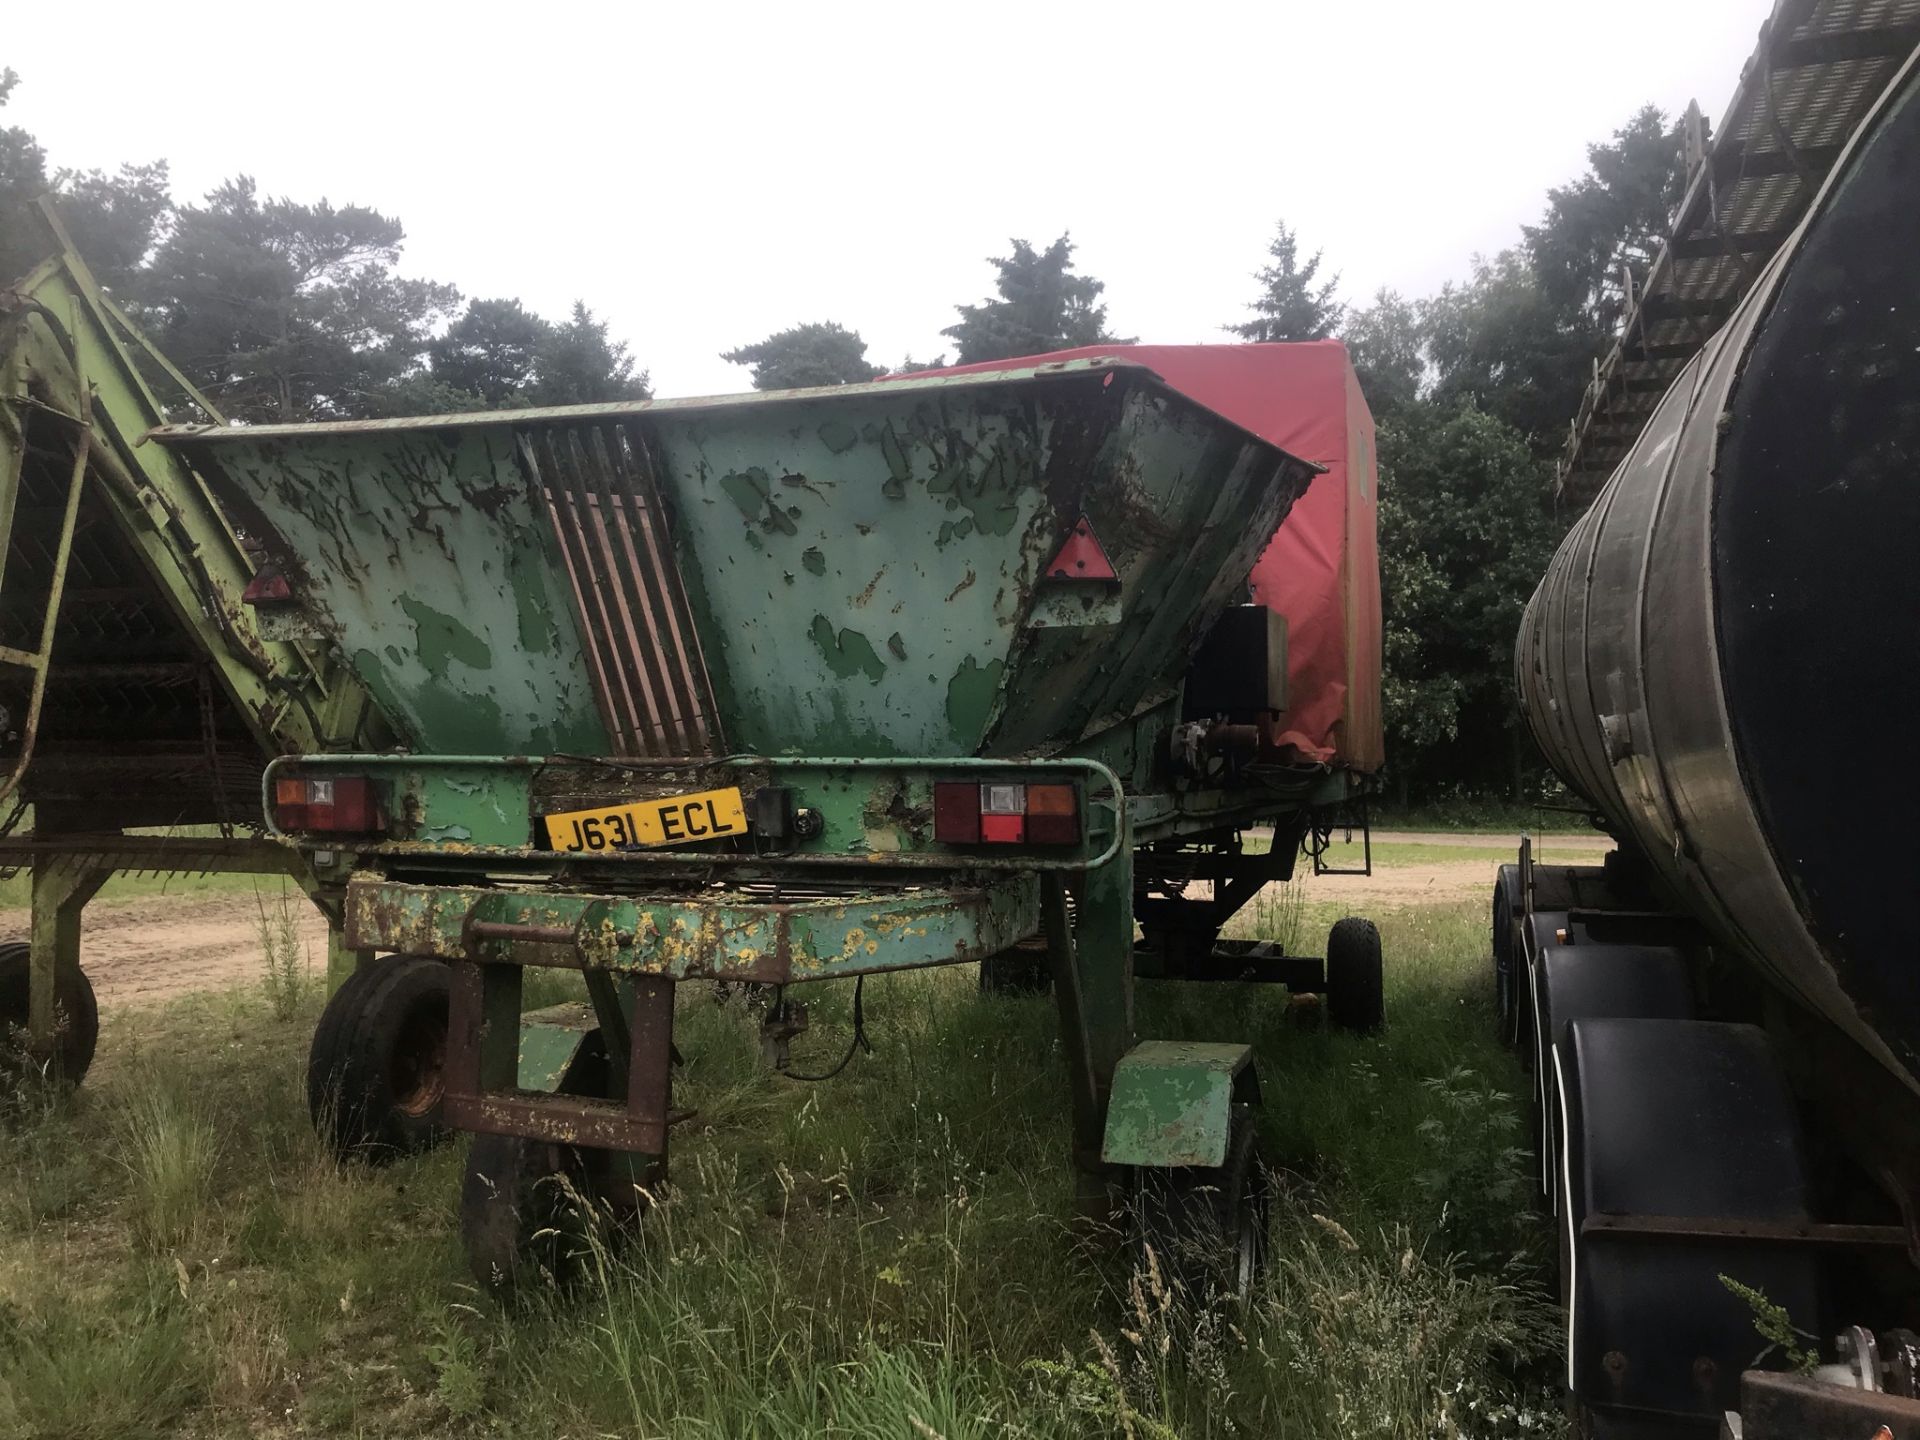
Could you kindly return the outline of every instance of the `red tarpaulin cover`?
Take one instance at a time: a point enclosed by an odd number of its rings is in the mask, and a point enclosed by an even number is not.
[[[1384,760],[1380,704],[1381,620],[1376,525],[1378,487],[1373,422],[1343,345],[1335,341],[1276,344],[1165,346],[1094,346],[956,367],[930,374],[1023,368],[1071,359],[1114,357],[1145,366],[1186,396],[1299,458],[1328,467],[1294,506],[1249,576],[1252,598],[1287,618],[1289,706],[1281,720],[1277,740],[1308,758],[1371,773]]]

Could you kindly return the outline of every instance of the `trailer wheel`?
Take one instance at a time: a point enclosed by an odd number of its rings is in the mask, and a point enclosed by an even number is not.
[[[1135,1262],[1147,1274],[1156,1269],[1196,1307],[1245,1299],[1267,1267],[1271,1225],[1271,1179],[1257,1146],[1253,1106],[1237,1103],[1232,1110],[1226,1158],[1222,1165],[1136,1169],[1132,1213]]]
[[[310,1048],[306,1088],[315,1129],[337,1157],[383,1163],[436,1146],[452,1134],[442,1117],[451,976],[446,963],[425,956],[383,956],[356,970],[333,995],[322,1014]]]
[[[517,1136],[475,1134],[471,1138],[461,1193],[460,1232],[471,1270],[478,1283],[502,1302],[522,1298],[542,1287],[564,1290],[583,1275],[599,1230],[587,1155],[581,1149]]]
[[[1383,967],[1380,935],[1372,921],[1357,917],[1346,917],[1335,923],[1329,934],[1326,959],[1326,993],[1328,1017],[1333,1027],[1358,1033],[1372,1033],[1384,1025]]]
[[[62,968],[56,985],[55,1006],[56,1025],[54,1053],[47,1060],[47,1074],[67,1084],[78,1085],[87,1073],[97,1045],[99,1022],[97,1001],[90,981],[79,967]],[[0,1081],[11,1081],[39,1068],[40,1060],[33,1055],[29,1040],[31,973],[30,945],[25,942],[0,943]]]

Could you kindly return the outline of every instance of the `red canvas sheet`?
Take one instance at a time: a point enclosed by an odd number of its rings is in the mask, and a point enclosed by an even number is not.
[[[1021,368],[1064,360],[1110,356],[1143,365],[1183,394],[1296,456],[1325,466],[1277,532],[1250,574],[1251,598],[1287,617],[1290,703],[1277,728],[1275,743],[1309,759],[1370,773],[1382,764],[1380,595],[1376,527],[1378,486],[1373,423],[1344,348],[1338,341],[1287,344],[1171,346],[1096,346],[959,367],[941,373]]]

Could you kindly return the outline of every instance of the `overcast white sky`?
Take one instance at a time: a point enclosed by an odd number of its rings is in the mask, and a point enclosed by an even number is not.
[[[556,318],[579,296],[608,318],[665,396],[744,390],[748,376],[717,353],[800,321],[835,319],[860,331],[880,364],[938,353],[956,302],[980,299],[1011,235],[1043,243],[1070,228],[1082,270],[1106,281],[1112,329],[1158,343],[1211,340],[1242,311],[1276,217],[1326,253],[1350,299],[1387,285],[1417,296],[1465,273],[1472,255],[1509,245],[1552,186],[1581,172],[1585,150],[1649,100],[1675,113],[1692,97],[1717,121],[1769,8],[1768,0],[1375,0],[885,4],[457,4],[95,3],[78,12],[20,0],[0,54],[23,78],[3,117],[36,133],[59,166],[167,158],[181,199],[247,171],[270,193],[370,204],[404,219],[408,271],[456,283],[468,295],[511,295]]]

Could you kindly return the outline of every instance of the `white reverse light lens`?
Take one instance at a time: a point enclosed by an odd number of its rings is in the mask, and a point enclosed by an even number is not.
[[[1021,784],[1001,784],[985,783],[980,786],[981,812],[987,814],[1025,814],[1025,786]]]
[[[314,805],[331,805],[335,803],[335,790],[334,781],[314,779],[308,782],[308,803]]]

